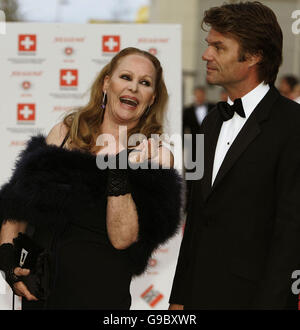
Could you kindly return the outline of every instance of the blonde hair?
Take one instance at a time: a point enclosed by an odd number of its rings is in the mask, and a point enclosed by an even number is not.
[[[128,132],[128,136],[135,133],[139,133],[143,134],[148,138],[153,134],[163,134],[163,124],[167,106],[168,94],[163,75],[163,71],[159,60],[154,56],[148,52],[136,48],[130,47],[122,50],[101,70],[91,87],[90,98],[88,103],[84,106],[69,114],[64,117],[63,122],[69,129],[69,136],[72,146],[95,153],[100,149],[95,144],[97,137],[100,133],[99,130],[103,120],[105,110],[101,106],[103,98],[103,91],[104,77],[111,76],[122,58],[129,55],[136,54],[146,57],[153,63],[156,72],[155,91],[155,99],[149,111],[145,111],[141,117],[137,125]]]

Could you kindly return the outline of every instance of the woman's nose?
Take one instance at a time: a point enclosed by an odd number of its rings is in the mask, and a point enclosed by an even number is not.
[[[130,90],[133,92],[136,92],[138,89],[138,82],[133,80],[131,82],[130,80],[129,89]]]

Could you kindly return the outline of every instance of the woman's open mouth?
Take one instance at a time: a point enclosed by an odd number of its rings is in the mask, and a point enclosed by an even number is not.
[[[119,98],[121,99],[120,100],[121,104],[126,105],[126,107],[128,107],[132,109],[134,109],[138,106],[139,102],[136,98],[133,97],[123,96]]]

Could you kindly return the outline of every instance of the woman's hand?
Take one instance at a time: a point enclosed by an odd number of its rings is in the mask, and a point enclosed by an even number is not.
[[[36,301],[38,300],[35,296],[31,294],[25,284],[21,281],[20,281],[13,284],[15,294],[19,296],[23,296],[24,297],[29,301]],[[19,267],[18,267],[14,269],[14,274],[17,276],[27,276],[30,274],[30,270],[28,269],[23,269]]]
[[[151,139],[145,140],[136,147],[134,149],[129,155],[129,160],[134,163],[142,163],[146,160],[150,160],[150,161],[158,163],[164,167],[169,168],[173,167],[174,163],[173,153],[167,148],[159,144],[157,140],[150,138]]]
[[[157,141],[156,141],[152,138],[151,138],[147,140],[146,139],[141,142],[137,147],[134,147],[134,149],[129,155],[129,160],[133,163],[142,163],[146,160],[157,161],[159,160],[159,145]]]
[[[0,247],[1,251],[0,264],[0,269],[3,270],[6,276],[11,276],[9,270],[14,268],[14,274],[17,276],[27,276],[31,273],[29,269],[23,269],[19,267],[15,268],[13,246],[13,239],[18,236],[18,233],[25,233],[27,226],[27,222],[21,222],[17,221],[10,219],[12,220],[5,220],[2,224],[0,234]],[[31,294],[25,284],[21,280],[14,283],[9,281],[9,285],[13,287],[14,292],[19,296],[24,296],[28,300],[38,300],[35,296]]]

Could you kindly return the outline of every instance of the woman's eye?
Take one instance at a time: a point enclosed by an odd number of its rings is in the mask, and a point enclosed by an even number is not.
[[[141,81],[142,84],[146,86],[150,86],[152,84],[149,82],[150,81],[145,80]]]
[[[127,75],[121,75],[122,80],[123,79],[130,80],[130,77]]]

